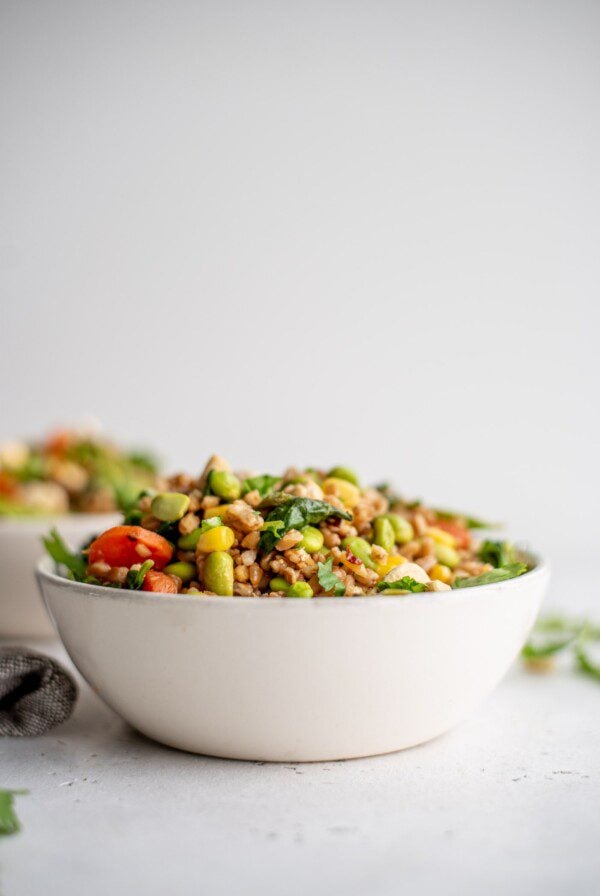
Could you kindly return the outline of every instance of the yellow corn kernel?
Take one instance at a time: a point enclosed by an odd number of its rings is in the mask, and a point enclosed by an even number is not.
[[[446,584],[450,584],[452,580],[452,573],[450,568],[446,565],[437,563],[430,569],[429,574],[431,579],[440,581]]]
[[[330,477],[324,480],[321,487],[325,495],[333,495],[337,497],[350,509],[354,508],[358,503],[360,499],[360,490],[358,487],[346,480],[334,477]]]
[[[457,540],[452,534],[434,526],[426,528],[426,534],[434,540],[438,544],[442,544],[454,548],[457,546]]]
[[[226,526],[217,526],[203,533],[199,538],[197,544],[197,551],[204,553],[211,553],[216,551],[223,552],[229,550],[233,545],[235,541],[235,535],[232,529]]]
[[[222,520],[229,509],[231,505],[229,504],[224,504],[209,508],[204,511],[204,519],[208,519],[216,516],[220,516]]]
[[[376,571],[379,577],[382,578],[392,569],[407,561],[404,557],[397,555],[388,555],[387,559],[380,563],[376,564]]]

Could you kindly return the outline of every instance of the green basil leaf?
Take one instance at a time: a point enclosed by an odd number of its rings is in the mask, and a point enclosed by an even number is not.
[[[16,833],[20,830],[20,824],[14,808],[14,796],[27,794],[28,790],[10,790],[0,789],[0,835],[10,835]]]
[[[507,566],[491,570],[478,576],[469,578],[463,577],[456,579],[452,587],[455,589],[473,587],[483,585],[492,584],[513,578],[521,575],[529,570],[526,564],[521,562],[516,562]]]
[[[263,499],[272,492],[276,484],[281,481],[281,477],[277,477],[266,474],[245,479],[242,484],[242,496],[252,491],[258,491],[261,499]]]
[[[344,510],[339,509],[324,501],[307,498],[285,496],[283,500],[277,500],[277,504],[267,516],[266,522],[281,521],[285,525],[278,536],[268,529],[261,534],[260,549],[267,552],[272,550],[279,539],[284,534],[291,529],[300,529],[307,525],[313,525],[330,517],[336,517],[351,520],[351,514]]]
[[[516,550],[510,542],[504,541],[485,540],[481,545],[478,552],[479,559],[486,563],[490,563],[493,567],[507,567],[514,563],[518,562]]]

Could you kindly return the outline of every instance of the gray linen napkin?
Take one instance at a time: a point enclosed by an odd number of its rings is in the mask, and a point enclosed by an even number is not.
[[[23,648],[0,648],[0,736],[30,736],[44,734],[70,717],[77,698],[77,687],[73,679],[56,661],[51,658]]]

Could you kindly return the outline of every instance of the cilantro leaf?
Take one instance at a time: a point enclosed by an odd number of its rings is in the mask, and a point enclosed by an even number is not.
[[[258,491],[261,499],[263,499],[273,490],[275,485],[281,481],[281,477],[277,477],[266,474],[245,479],[242,484],[242,496],[252,491]]]
[[[526,572],[528,568],[526,564],[521,562],[515,562],[507,566],[494,569],[475,577],[468,578],[464,577],[457,578],[452,585],[453,589],[472,587],[500,582],[506,580],[519,576]]]
[[[277,504],[267,516],[266,522],[281,521],[285,526],[277,538],[271,530],[262,531],[260,545],[261,550],[268,552],[273,549],[277,540],[290,529],[300,529],[309,524],[313,525],[329,517],[336,517],[349,520],[353,518],[347,511],[339,509],[324,501],[307,498],[291,497],[286,495],[282,500],[278,499]]]
[[[426,585],[418,582],[413,578],[409,576],[405,576],[400,579],[395,581],[382,581],[378,583],[377,588],[378,592],[385,592],[383,591],[394,592],[405,591],[415,593],[420,593],[426,591]]]
[[[142,588],[146,574],[154,565],[154,560],[147,560],[141,565],[139,569],[129,569],[128,573],[127,573],[125,586],[129,589],[134,590],[139,590]]]
[[[270,533],[274,536],[277,541],[282,537],[285,528],[285,524],[283,520],[273,520],[264,523],[263,527],[261,529],[261,533]]]
[[[20,824],[14,808],[14,796],[27,794],[28,790],[10,790],[0,789],[0,835],[10,835],[16,833],[20,830]]]
[[[317,569],[317,576],[320,584],[326,592],[333,591],[334,596],[341,596],[345,594],[345,587],[343,583],[333,571],[332,566],[334,560],[330,557],[326,562],[319,562]]]
[[[507,567],[518,561],[516,551],[513,545],[507,541],[501,541],[485,540],[480,547],[478,553],[479,559],[496,567]]]
[[[72,552],[63,540],[56,528],[53,528],[50,533],[43,541],[46,550],[57,564],[63,565],[68,569],[70,578],[76,581],[82,581],[85,579],[87,562],[81,552]]]

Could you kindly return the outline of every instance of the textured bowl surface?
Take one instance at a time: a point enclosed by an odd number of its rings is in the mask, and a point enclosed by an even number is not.
[[[122,515],[108,514],[72,514],[52,517],[18,518],[0,518],[0,637],[25,637],[34,638],[51,637],[55,632],[45,610],[35,580],[35,565],[44,551],[41,539],[55,526],[67,541],[75,548],[91,535],[107,528],[120,520]]]
[[[448,730],[469,714],[501,679],[522,646],[535,619],[549,575],[544,563],[522,577],[493,585],[427,595],[314,599],[197,597],[130,592],[73,583],[54,574],[52,563],[45,559],[38,567],[39,584],[64,645],[81,673],[110,706],[140,732],[163,743],[189,751],[241,759],[285,761],[333,760],[390,752],[422,743]]]

